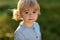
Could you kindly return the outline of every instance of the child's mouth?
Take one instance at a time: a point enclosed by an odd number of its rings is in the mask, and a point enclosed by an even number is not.
[[[34,19],[30,19],[28,20],[32,20]]]

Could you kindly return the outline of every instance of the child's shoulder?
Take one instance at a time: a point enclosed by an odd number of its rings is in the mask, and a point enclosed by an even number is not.
[[[20,26],[22,26],[23,22],[20,22],[19,25],[15,31],[15,33],[18,32],[22,31],[24,29]]]
[[[34,22],[34,25],[38,25],[39,26],[38,22]]]
[[[34,27],[37,29],[41,28],[39,27],[41,26],[37,23],[39,22],[34,22]]]

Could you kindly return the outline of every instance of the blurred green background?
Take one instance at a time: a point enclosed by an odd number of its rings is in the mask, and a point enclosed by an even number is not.
[[[40,9],[41,15],[40,14],[37,21],[40,25],[40,27],[42,36],[42,40],[60,40],[60,0],[38,0],[38,2],[40,5],[41,11]],[[18,1],[19,0],[0,0],[0,40],[14,40],[14,32],[18,26],[20,21],[18,21],[20,20],[16,21],[12,19],[12,14],[13,14],[11,10],[9,9],[13,9],[16,8]]]

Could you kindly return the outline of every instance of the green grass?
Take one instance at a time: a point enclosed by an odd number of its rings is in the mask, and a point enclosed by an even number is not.
[[[38,0],[39,4],[40,4],[41,10],[40,9],[41,13],[41,17],[40,15],[37,21],[40,25],[41,26],[40,30],[41,28],[42,40],[60,40],[60,0]],[[11,11],[7,9],[11,9],[16,8],[18,0],[0,0],[0,39],[3,40],[13,40],[14,35],[13,37],[14,34],[13,34],[15,30],[19,24],[20,21],[16,21],[12,19],[12,11]]]

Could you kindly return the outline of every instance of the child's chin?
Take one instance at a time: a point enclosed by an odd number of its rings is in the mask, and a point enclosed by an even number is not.
[[[28,21],[29,23],[33,23],[35,21]]]

